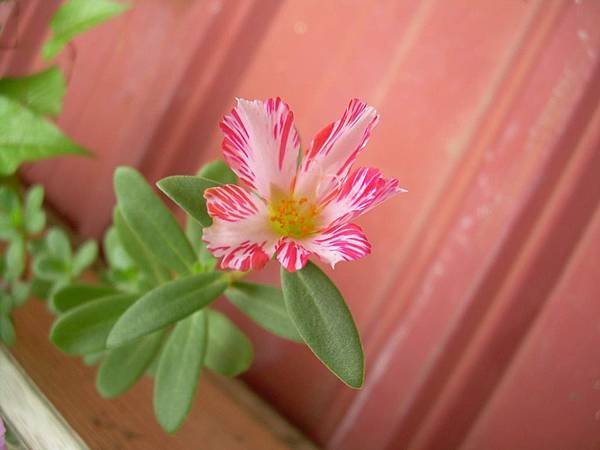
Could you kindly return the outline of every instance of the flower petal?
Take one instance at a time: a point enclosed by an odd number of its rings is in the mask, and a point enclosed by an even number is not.
[[[299,137],[294,125],[293,114],[286,103],[279,98],[272,98],[265,101],[238,99],[236,107],[227,115],[223,119],[220,126],[225,136],[222,145],[225,159],[236,174],[253,189],[265,198],[269,198],[272,185],[285,192],[289,191],[295,175],[297,158],[300,147]]]
[[[274,232],[269,223],[266,204],[259,199],[254,197],[242,188],[234,185],[225,186],[207,189],[204,194],[207,201],[208,212],[213,218],[213,224],[203,230],[203,239],[209,251],[216,257],[222,258],[220,267],[243,271],[262,268],[274,253],[276,243],[279,238]]]
[[[338,190],[331,194],[331,200],[323,207],[321,216],[323,223],[328,224],[331,226],[348,223],[360,215],[377,206],[387,199],[396,194],[402,192],[406,192],[406,190],[400,187],[397,179],[385,179],[379,169],[373,168],[359,168],[348,176]]]
[[[207,209],[210,216],[214,218],[218,218],[230,222],[236,222],[240,220],[256,214],[258,211],[260,200],[254,200],[249,192],[236,185],[228,184],[223,186],[206,189],[203,195],[207,201]]]
[[[299,244],[287,238],[283,238],[278,244],[276,250],[276,255],[279,262],[290,272],[294,272],[303,268],[307,261],[311,253]]]
[[[246,241],[230,249],[223,257],[219,266],[223,269],[231,269],[241,271],[255,270],[263,268],[270,259],[270,256],[264,251],[262,246],[258,244]]]
[[[303,160],[296,184],[296,191],[301,195],[307,195],[318,200],[340,184],[347,175],[359,152],[365,147],[372,130],[378,122],[378,114],[374,108],[357,99],[353,99],[340,119],[326,127],[315,136],[308,151]]]
[[[356,260],[370,254],[371,246],[366,236],[360,227],[354,224],[344,224],[331,227],[309,240],[302,241],[302,246],[309,251],[318,255],[320,259],[328,263],[333,267],[337,262]]]
[[[207,245],[208,250],[216,257],[222,258],[220,265],[221,269],[230,269],[244,271],[262,268],[274,253],[274,247],[278,237],[272,237],[264,227],[257,226],[257,221],[249,219],[238,222],[226,222],[216,218],[211,226],[203,230],[203,240]]]

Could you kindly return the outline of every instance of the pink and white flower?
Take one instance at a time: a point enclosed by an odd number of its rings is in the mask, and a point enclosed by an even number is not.
[[[356,260],[370,253],[370,244],[362,229],[351,221],[395,194],[403,191],[396,179],[386,179],[377,168],[360,168],[352,170],[356,157],[365,146],[372,130],[378,122],[378,115],[375,109],[356,99],[351,100],[340,120],[330,124],[317,134],[299,164],[300,139],[294,126],[292,110],[279,97],[263,101],[238,99],[236,107],[219,124],[224,133],[223,150],[225,160],[249,189],[235,185],[226,185],[205,190],[208,213],[213,217],[213,224],[204,230],[203,238],[212,254],[221,258],[221,267],[244,271],[260,268],[274,255],[289,272],[303,268],[310,255],[314,254],[333,266],[338,262]]]

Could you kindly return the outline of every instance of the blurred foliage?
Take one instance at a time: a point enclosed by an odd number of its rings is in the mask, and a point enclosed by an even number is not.
[[[52,36],[45,44],[43,50],[43,56],[47,59],[53,58],[76,36],[126,11],[130,6],[126,4],[107,0],[68,0],[60,7],[54,15],[50,25],[52,32]]]
[[[11,314],[14,309],[23,305],[30,295],[43,299],[47,298],[61,288],[79,277],[84,270],[95,262],[97,255],[97,244],[93,241],[86,241],[74,253],[69,239],[64,231],[55,227],[46,232],[46,214],[43,208],[44,191],[42,186],[35,185],[24,193],[14,187],[0,184],[0,248],[4,249],[0,257],[0,337],[8,346],[15,343],[15,334]]]
[[[62,102],[65,92],[65,81],[62,73],[57,67],[52,67],[30,76],[0,79],[0,95],[18,103],[36,113],[52,116],[56,116],[60,113],[62,106]]]
[[[71,140],[49,119],[60,114],[66,87],[64,77],[58,68],[51,67],[38,73],[21,77],[9,77],[0,79],[0,177],[14,174],[21,164],[57,156],[69,154],[88,155],[88,151]],[[43,48],[44,58],[49,59],[54,57],[77,35],[127,10],[130,5],[106,0],[69,0],[58,9],[51,20],[52,35]]]
[[[39,111],[51,111],[53,115],[60,111],[64,89],[64,79],[47,76],[57,72],[51,70],[31,77],[17,78],[7,78],[0,80],[0,176],[13,175],[22,163],[44,159],[65,154],[87,154],[86,150],[76,144],[65,135]],[[51,81],[45,84],[39,81]]]

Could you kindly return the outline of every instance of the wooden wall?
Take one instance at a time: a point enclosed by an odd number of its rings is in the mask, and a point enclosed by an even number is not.
[[[201,163],[219,155],[219,118],[233,106],[234,97],[261,98],[278,95],[290,102],[305,146],[321,126],[338,117],[350,97],[358,96],[377,107],[382,119],[359,163],[378,166],[410,190],[360,220],[374,244],[374,254],[361,262],[339,265],[331,275],[344,292],[361,330],[367,355],[366,388],[352,393],[325,370],[307,350],[266,335],[236,315],[257,344],[257,360],[245,380],[316,440],[335,450],[455,449],[592,449],[600,446],[600,289],[594,280],[600,263],[600,149],[600,3],[593,0],[520,0],[478,2],[471,0],[376,1],[260,0],[137,0],[132,11],[78,39],[60,59],[71,84],[59,125],[97,156],[93,159],[66,158],[26,168],[25,178],[46,184],[51,202],[84,236],[98,236],[109,222],[113,199],[110,179],[115,165],[128,164],[140,168],[152,181],[169,174],[193,173]],[[9,16],[18,29],[18,41],[3,45],[0,55],[0,73],[23,74],[41,65],[35,56],[56,0],[10,0],[20,12]],[[276,280],[273,266],[256,277]]]

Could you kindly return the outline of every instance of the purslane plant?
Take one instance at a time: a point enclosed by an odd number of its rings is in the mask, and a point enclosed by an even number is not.
[[[166,431],[173,432],[182,424],[191,407],[202,369],[206,368],[226,376],[236,376],[249,368],[253,358],[252,344],[242,331],[227,317],[210,306],[222,294],[257,324],[277,335],[298,342],[302,340],[287,313],[281,290],[275,287],[241,281],[243,273],[218,270],[215,259],[201,242],[202,224],[189,214],[185,232],[143,177],[134,169],[122,167],[115,172],[114,182],[117,201],[113,217],[113,224],[104,237],[104,251],[109,267],[100,277],[102,284],[76,283],[65,286],[53,295],[50,302],[52,309],[59,315],[51,330],[51,341],[67,354],[83,356],[89,363],[98,364],[97,389],[105,398],[120,395],[131,387],[146,373],[154,377],[154,408],[157,419]],[[237,180],[235,176],[222,161],[207,164],[193,179],[212,186]],[[210,220],[200,193],[196,213]]]
[[[374,168],[353,168],[354,161],[365,146],[379,118],[375,109],[356,99],[352,99],[340,119],[330,124],[317,134],[304,155],[300,151],[300,139],[294,126],[292,110],[279,97],[263,101],[238,99],[236,107],[220,123],[224,133],[223,154],[230,167],[245,185],[228,184],[215,186],[187,177],[170,177],[159,182],[159,187],[190,214],[205,224],[203,238],[209,251],[220,260],[220,268],[245,271],[262,268],[274,255],[281,264],[281,283],[287,310],[302,338],[321,361],[344,382],[354,388],[360,387],[364,379],[364,358],[357,330],[350,313],[339,291],[318,267],[308,261],[309,255],[314,254],[333,267],[337,262],[355,260],[370,254],[370,244],[360,227],[350,222],[354,219],[397,193],[404,191],[396,179],[385,179],[379,170]],[[207,211],[199,211],[198,194],[203,190]],[[214,221],[209,227],[206,212]]]
[[[341,119],[322,131],[301,160],[289,109],[280,99],[240,103],[222,123],[226,133],[223,150],[235,172],[222,162],[209,163],[195,176],[171,176],[157,182],[158,187],[187,213],[186,233],[140,174],[127,166],[116,170],[114,180],[117,203],[114,214],[114,226],[105,237],[105,252],[111,267],[104,278],[106,286],[78,285],[64,287],[53,296],[51,306],[60,313],[51,331],[51,340],[65,352],[99,360],[97,387],[103,396],[120,395],[150,370],[154,377],[154,408],[157,419],[167,432],[176,432],[189,412],[203,367],[230,377],[247,370],[252,360],[252,345],[242,331],[211,305],[222,295],[265,329],[283,337],[305,343],[330,370],[349,386],[359,389],[364,379],[364,357],[357,328],[341,294],[325,273],[307,259],[312,251],[330,264],[367,255],[370,248],[361,230],[348,222],[401,190],[396,180],[386,180],[377,169],[351,169],[353,161],[363,147],[378,117],[373,109],[354,99]],[[240,281],[246,272],[263,267],[273,255],[282,263],[281,289]],[[239,135],[229,135],[232,117],[237,121]],[[288,163],[288,174],[270,174],[266,168],[281,170]],[[239,175],[247,187],[238,186],[235,170]],[[232,141],[238,145],[232,155]]]

